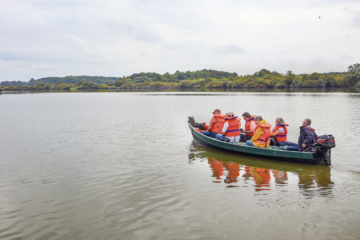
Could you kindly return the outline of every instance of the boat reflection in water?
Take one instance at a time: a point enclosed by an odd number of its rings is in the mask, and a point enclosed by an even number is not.
[[[190,148],[189,161],[193,162],[197,160],[207,161],[211,170],[214,183],[223,184],[226,188],[241,187],[253,187],[256,192],[266,195],[268,191],[275,191],[279,190],[283,192],[289,192],[300,191],[305,198],[316,196],[331,196],[334,183],[331,180],[331,167],[325,166],[270,160],[234,153],[212,148],[193,142]],[[296,191],[293,186],[298,186]]]
[[[273,169],[269,169],[247,166],[240,166],[240,164],[232,161],[226,162],[219,161],[214,158],[207,160],[213,173],[212,177],[216,177],[215,183],[221,183],[222,175],[224,179],[223,183],[237,183],[239,180],[240,172],[243,171],[242,178],[246,181],[253,179],[254,186],[256,191],[271,190],[270,187],[271,175],[272,175],[276,184],[286,184],[287,178],[287,172]],[[237,186],[231,186],[234,187],[239,187]]]

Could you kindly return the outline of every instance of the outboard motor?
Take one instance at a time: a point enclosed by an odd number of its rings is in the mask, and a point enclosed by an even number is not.
[[[323,161],[324,161],[326,165],[331,165],[331,148],[334,148],[335,146],[335,138],[331,135],[322,135],[320,136],[319,136],[316,144],[317,148],[317,153],[318,160]]]

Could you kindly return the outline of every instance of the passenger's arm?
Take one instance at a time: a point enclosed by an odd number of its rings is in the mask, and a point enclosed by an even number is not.
[[[222,134],[224,137],[229,126],[228,122],[225,122],[225,123],[222,130]]]
[[[311,132],[313,134],[306,134],[306,135],[303,142],[302,146],[305,147],[308,145],[314,144],[315,142],[313,141],[316,141],[315,138],[314,134]]]
[[[251,133],[249,134],[253,133],[253,130],[248,130],[250,131],[244,130],[239,131],[242,133]]]
[[[256,124],[253,120],[250,125],[250,129],[252,130],[246,131],[246,132],[250,134],[253,134],[254,132],[255,127],[256,129]]]
[[[303,144],[301,145],[304,147],[306,147],[306,145],[311,144],[309,135],[307,135],[304,140]]]
[[[212,118],[212,120],[210,122],[209,126],[208,131],[211,131],[212,128],[217,121],[217,119],[216,118]]]
[[[272,132],[270,136],[272,136],[272,137],[277,135],[281,132],[277,131],[273,133]]]
[[[255,123],[251,123],[250,126],[250,128],[251,130],[243,130],[239,132],[243,133],[247,133],[251,134],[255,131],[252,130],[255,129],[256,128],[256,124]],[[246,123],[245,126],[246,128]]]

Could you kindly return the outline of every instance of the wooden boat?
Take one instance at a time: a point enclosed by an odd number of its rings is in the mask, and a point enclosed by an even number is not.
[[[268,149],[249,146],[244,143],[231,143],[220,141],[202,134],[195,129],[196,122],[190,120],[190,119],[194,117],[189,117],[189,121],[188,124],[194,139],[211,146],[214,147],[228,150],[244,154],[249,154],[269,158],[280,160],[301,162],[305,162],[317,164],[322,164],[331,165],[331,149],[319,149],[319,151],[312,152],[308,152],[288,151],[282,149],[285,147],[274,146],[270,146]]]

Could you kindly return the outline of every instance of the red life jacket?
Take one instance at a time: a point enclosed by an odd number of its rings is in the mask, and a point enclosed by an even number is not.
[[[250,131],[251,130],[250,126],[252,121],[254,121],[254,117],[257,115],[252,115],[251,118],[246,121],[245,125],[245,129],[246,131]],[[254,135],[255,131],[254,129],[254,131],[251,135],[251,133],[245,133],[245,135],[252,136]]]
[[[200,133],[204,131],[205,130],[201,130],[198,128],[196,128],[196,131],[200,132]]]
[[[217,121],[213,126],[210,131],[213,132],[220,134],[222,133],[223,126],[225,122],[225,115],[223,114],[215,113],[215,114],[212,118],[211,120],[214,118],[218,119],[217,120]],[[211,125],[211,121],[210,120],[210,122]]]
[[[256,141],[258,143],[265,144],[265,145],[270,142],[271,129],[271,124],[269,123],[260,123],[262,124],[258,124],[254,131],[254,133],[256,132],[257,128],[261,127],[264,132]]]
[[[225,120],[229,125],[225,134],[226,137],[235,137],[240,135],[240,127],[241,125],[240,120],[236,115],[235,117],[227,119],[226,117]]]
[[[205,131],[208,131],[209,126],[205,124],[207,123],[204,123],[206,122],[202,123],[205,128]]]
[[[273,131],[271,132],[274,133],[278,130],[278,129],[282,127],[284,129],[285,133],[276,135],[275,138],[278,141],[276,142],[280,142],[287,141],[287,134],[288,132],[286,126],[289,126],[285,124],[277,124]]]
[[[315,129],[314,129],[309,126],[305,126],[311,129],[313,133],[315,133]]]

